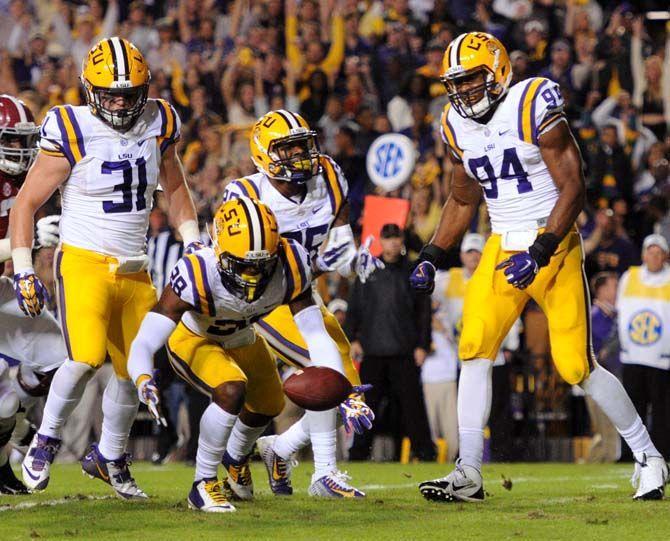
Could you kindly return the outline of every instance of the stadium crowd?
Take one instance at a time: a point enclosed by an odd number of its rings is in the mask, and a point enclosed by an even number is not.
[[[449,192],[450,166],[439,131],[439,118],[448,97],[440,78],[442,57],[449,42],[464,31],[481,30],[499,37],[511,53],[515,82],[537,75],[560,82],[567,116],[585,161],[588,204],[578,223],[585,240],[586,272],[592,285],[599,317],[614,317],[617,279],[631,266],[640,264],[643,240],[653,232],[670,241],[670,21],[647,13],[667,8],[667,1],[573,0],[177,0],[124,1],[0,0],[0,92],[19,96],[35,111],[38,122],[54,104],[85,104],[79,77],[81,62],[89,48],[101,38],[116,35],[129,39],[146,55],[152,74],[150,97],[164,97],[175,106],[184,124],[179,149],[203,227],[212,217],[227,182],[255,171],[247,150],[250,124],[270,109],[284,108],[300,112],[320,135],[321,148],[339,163],[349,181],[353,230],[360,232],[365,195],[374,194],[405,198],[412,202],[403,242],[410,257],[429,240],[439,220],[441,206]],[[546,321],[537,307],[530,306],[524,315],[522,336],[504,356],[509,365],[496,392],[502,407],[494,409],[493,458],[566,458],[534,446],[514,446],[512,441],[547,434],[574,436],[588,434],[583,400],[558,380],[551,366]],[[410,182],[393,193],[381,194],[366,174],[365,156],[375,137],[393,130],[412,139],[420,156]],[[159,206],[153,213],[150,231],[156,284],[160,288],[180,249]],[[601,362],[617,373],[616,326],[597,327]],[[324,299],[344,313],[351,283],[333,278],[321,288]],[[670,423],[670,379],[667,371],[651,385],[664,391],[665,399],[652,407],[666,409],[659,422]],[[45,282],[53,287],[50,252],[42,249],[37,263]],[[175,381],[169,388],[168,406],[187,400],[183,385]],[[471,231],[486,235],[489,229],[484,203]],[[604,435],[597,412],[589,405],[595,430]],[[160,455],[165,456],[173,438],[167,435]],[[415,355],[417,379],[425,357]],[[460,255],[456,249],[450,263],[460,267]],[[617,452],[597,455],[613,461]],[[433,436],[440,432],[431,416]],[[445,377],[455,382],[456,369]],[[442,332],[436,321],[432,333]],[[199,399],[191,396],[194,409]]]

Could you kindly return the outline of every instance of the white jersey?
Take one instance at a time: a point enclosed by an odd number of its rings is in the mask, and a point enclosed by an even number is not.
[[[69,178],[61,187],[62,213],[60,224],[60,235],[62,243],[113,256],[136,256],[144,253],[148,223],[154,191],[157,186],[162,153],[180,137],[180,120],[174,109],[166,101],[149,99],[142,115],[132,129],[125,133],[116,132],[92,114],[86,106],[60,106],[52,108],[47,114],[41,128],[40,148],[46,154],[67,158],[72,168]]]
[[[266,289],[259,299],[250,303],[233,295],[223,286],[217,266],[217,259],[213,248],[204,248],[181,258],[171,273],[170,284],[173,290],[179,297],[193,308],[183,315],[182,323],[194,333],[220,343],[228,348],[239,347],[253,343],[255,335],[251,324],[281,305],[288,303],[310,287],[312,276],[307,252],[301,245],[290,239],[281,238],[280,243],[279,260],[274,273]]]
[[[559,193],[541,155],[538,143],[539,135],[564,119],[562,111],[564,103],[558,84],[544,78],[535,77],[519,82],[510,88],[507,95],[498,106],[491,119],[485,124],[463,117],[449,104],[445,107],[441,121],[441,133],[450,150],[456,159],[462,162],[468,175],[480,183],[483,190],[494,233],[533,230],[544,226],[558,198]]]
[[[312,258],[318,252],[319,248],[328,237],[329,230],[347,197],[348,191],[348,184],[339,166],[328,156],[320,155],[321,172],[306,183],[306,195],[300,202],[288,198],[280,193],[265,174],[259,173],[233,181],[227,185],[224,194],[224,202],[236,197],[244,196],[259,200],[270,208],[276,216],[280,234],[284,237],[294,239],[306,249]]]

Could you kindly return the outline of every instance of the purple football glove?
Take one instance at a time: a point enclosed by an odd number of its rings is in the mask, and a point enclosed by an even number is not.
[[[524,289],[530,285],[534,280],[539,270],[538,264],[529,252],[521,252],[513,255],[496,266],[496,270],[504,270],[508,283],[519,289]]]
[[[41,313],[45,303],[49,301],[49,296],[48,291],[44,285],[34,272],[31,270],[14,275],[13,279],[18,305],[25,315],[32,318],[36,317]]]
[[[411,287],[420,292],[428,293],[429,294],[433,292],[435,284],[434,282],[436,271],[435,265],[428,261],[421,261],[416,266],[412,272],[409,279]]]
[[[344,424],[345,429],[349,434],[352,430],[357,434],[361,434],[366,430],[370,430],[375,417],[374,413],[362,399],[362,394],[373,387],[369,384],[354,386],[351,393],[347,399],[338,406],[338,409]]]

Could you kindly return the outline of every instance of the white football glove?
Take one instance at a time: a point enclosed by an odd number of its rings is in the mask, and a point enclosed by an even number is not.
[[[365,283],[368,277],[377,270],[386,268],[383,261],[371,254],[369,249],[374,239],[374,235],[369,235],[361,246],[359,247],[357,255],[355,259],[354,269],[359,278],[361,283]]]
[[[313,263],[313,267],[320,272],[330,272],[336,270],[344,275],[341,269],[350,269],[352,262],[356,256],[356,248],[352,231],[350,225],[347,225],[335,227],[330,230],[328,239],[324,251],[316,257]]]
[[[39,219],[36,224],[36,242],[39,247],[53,247],[57,245],[60,239],[59,232],[59,227],[60,215],[52,215]]]

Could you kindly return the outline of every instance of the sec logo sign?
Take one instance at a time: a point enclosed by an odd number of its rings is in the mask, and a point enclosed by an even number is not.
[[[662,337],[662,322],[660,317],[652,311],[644,310],[632,315],[628,328],[630,338],[634,343],[645,346],[654,344]]]
[[[407,137],[400,134],[393,133],[383,135],[375,140],[368,151],[366,159],[366,166],[368,174],[373,183],[387,191],[392,191],[402,186],[410,177],[416,161],[416,152],[413,142]]]

